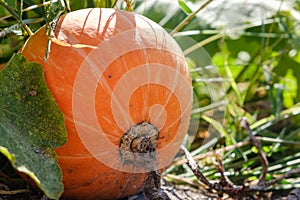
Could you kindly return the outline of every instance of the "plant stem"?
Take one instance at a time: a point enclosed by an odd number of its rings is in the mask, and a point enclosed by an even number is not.
[[[170,34],[172,35],[174,34],[183,28],[186,24],[190,22],[191,19],[195,17],[195,15],[203,9],[210,3],[214,0],[209,0],[202,5],[194,12],[190,14],[176,27],[175,28]]]
[[[203,46],[209,43],[218,39],[222,38],[224,34],[222,33],[218,33],[220,34],[217,34],[207,38],[204,40],[190,47],[183,51],[184,55],[188,55],[190,53]]]
[[[197,164],[190,153],[186,148],[186,147],[182,145],[181,147],[181,151],[185,154],[186,157],[188,162],[187,163],[187,164],[193,172],[195,176],[199,179],[199,181],[203,182],[203,183],[211,188],[213,188],[213,184],[209,182],[206,178],[200,171]]]
[[[127,8],[128,11],[132,12],[133,10],[130,0],[124,0],[126,4]]]
[[[257,140],[252,131],[250,127],[249,123],[245,117],[241,119],[241,125],[247,132],[249,136],[251,143],[257,148],[259,157],[263,168],[263,170],[258,182],[258,185],[264,184],[265,182],[266,175],[268,171],[268,161],[266,157],[266,156],[262,150],[260,142]]]
[[[18,15],[4,0],[0,0],[0,5],[1,5],[15,18],[18,22],[19,23],[20,23],[28,34],[29,36],[33,35],[32,31],[30,29],[26,24],[22,24],[22,23],[22,19],[20,19]]]

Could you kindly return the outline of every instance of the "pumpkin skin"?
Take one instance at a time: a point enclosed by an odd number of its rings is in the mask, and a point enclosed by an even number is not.
[[[173,38],[158,25],[145,17],[136,14],[114,9],[93,8],[75,11],[61,16],[54,31],[48,59],[44,62],[47,43],[46,30],[44,26],[30,37],[20,52],[30,61],[40,63],[44,69],[46,82],[65,118],[65,123],[67,130],[67,143],[61,147],[55,149],[59,164],[62,170],[64,189],[63,198],[72,199],[114,199],[132,195],[143,189],[143,184],[148,174],[149,168],[132,164],[124,163],[120,155],[119,148],[123,135],[134,126],[143,122],[148,122],[157,128],[158,133],[156,151],[155,169],[161,171],[169,165],[179,149],[188,128],[190,115],[192,107],[192,90],[191,81],[182,51]]]

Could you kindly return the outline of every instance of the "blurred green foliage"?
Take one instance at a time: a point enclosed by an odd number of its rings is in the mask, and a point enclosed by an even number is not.
[[[240,142],[244,142],[249,140],[248,134],[240,127],[240,119],[245,116],[250,123],[253,131],[262,143],[262,149],[267,155],[269,162],[269,173],[267,177],[271,179],[280,174],[300,166],[299,154],[300,130],[299,116],[300,112],[300,58],[299,44],[300,34],[300,22],[299,1],[288,0],[284,1],[275,0],[267,1],[254,0],[250,1],[226,0],[213,1],[198,12],[199,8],[207,1],[170,1],[151,0],[149,1],[136,1],[135,11],[152,19],[168,30],[175,38],[182,47],[189,62],[193,79],[194,89],[198,102],[194,111],[191,126],[199,126],[196,138],[191,146],[191,153],[197,157],[214,149],[221,149],[226,146],[233,146]],[[248,144],[229,151],[223,151],[223,160],[227,175],[237,183],[257,180],[262,170],[256,148]],[[198,161],[204,174],[212,179],[221,178],[212,162],[213,158],[209,157]],[[178,175],[179,179],[184,182],[182,177],[195,180],[193,174],[184,165],[179,167],[174,165],[166,172]],[[273,187],[273,189],[299,187],[300,178],[287,180]],[[177,32],[173,30],[187,18],[187,24]],[[197,13],[194,18],[188,19],[192,14],[190,10]],[[191,127],[190,131],[195,131],[195,127]],[[228,101],[224,106],[223,101]]]

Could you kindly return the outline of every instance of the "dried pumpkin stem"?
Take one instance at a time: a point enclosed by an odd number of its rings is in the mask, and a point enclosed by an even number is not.
[[[151,171],[156,171],[156,152],[155,152],[157,145],[158,131],[156,127],[151,124],[147,122],[143,122],[136,125],[126,132],[121,139],[120,146],[119,148],[120,152],[121,159],[124,165],[128,164],[132,164],[136,167],[142,167]]]
[[[121,159],[124,165],[126,164],[130,164],[136,167],[141,167],[149,171],[147,178],[144,183],[143,188],[143,194],[147,199],[160,200],[168,200],[169,198],[161,189],[161,177],[156,167],[156,151],[158,135],[159,133],[156,127],[151,124],[147,122],[143,122],[134,126],[130,130],[125,133],[121,139],[120,148],[119,146]]]
[[[145,180],[142,192],[145,198],[145,199],[158,200],[170,200],[169,196],[161,189],[161,174],[157,171],[153,171],[148,173],[148,178]]]

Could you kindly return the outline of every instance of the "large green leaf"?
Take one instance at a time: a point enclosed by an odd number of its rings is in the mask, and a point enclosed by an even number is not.
[[[66,134],[63,116],[56,104],[54,99],[45,82],[41,66],[35,63],[30,63],[20,54],[15,54],[0,73],[0,151],[8,158],[15,169],[26,174],[32,178],[40,189],[50,198],[54,199],[58,199],[63,191],[62,178],[61,172],[56,160],[56,156],[53,147],[57,147],[63,145],[66,140]]]

